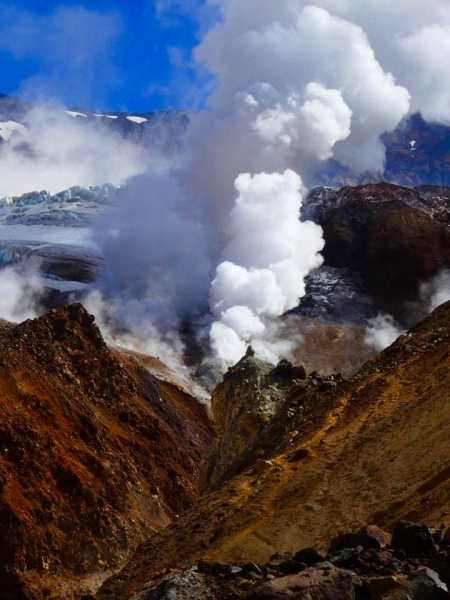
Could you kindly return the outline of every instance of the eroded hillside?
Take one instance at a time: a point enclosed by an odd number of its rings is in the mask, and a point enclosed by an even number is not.
[[[450,505],[450,412],[448,375],[450,364],[450,304],[445,304],[367,365],[351,379],[335,377],[307,376],[285,364],[281,369],[258,363],[251,353],[230,370],[213,396],[213,408],[219,419],[218,438],[208,460],[220,465],[220,478],[206,477],[206,494],[174,524],[140,546],[127,568],[104,584],[98,595],[100,599],[126,600],[180,568],[195,564],[201,559],[231,563],[266,563],[274,553],[293,552],[309,546],[325,552],[333,536],[373,524],[392,532],[400,518],[424,522],[431,526],[445,526]],[[252,389],[252,415],[244,419],[247,389]],[[277,395],[276,406],[266,409],[267,394]],[[226,460],[220,453],[226,448]]]
[[[2,541],[0,549],[0,597],[11,600],[53,598],[63,599],[79,598],[82,592],[94,592],[106,576],[123,564],[138,543],[156,534],[196,500],[200,459],[213,434],[206,408],[173,383],[156,379],[134,358],[122,355],[105,344],[93,318],[78,304],[56,310],[38,319],[15,326],[2,322],[0,329],[0,523]]]

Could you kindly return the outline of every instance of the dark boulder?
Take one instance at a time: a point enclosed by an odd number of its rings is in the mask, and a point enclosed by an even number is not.
[[[325,557],[319,553],[316,549],[312,548],[305,548],[296,553],[294,558],[298,561],[304,563],[309,567],[310,567],[317,563],[325,561]]]
[[[409,577],[405,589],[399,594],[395,596],[395,600],[450,600],[450,595],[445,584],[441,581],[436,573],[430,569],[426,568],[422,568],[414,572]]]
[[[305,563],[300,561],[295,558],[282,562],[277,569],[282,573],[287,574],[296,574],[301,572],[307,569],[308,567]]]
[[[337,555],[329,559],[329,562],[338,567],[348,567],[353,566],[354,561],[360,556],[364,549],[362,546],[357,546],[354,548],[349,548],[341,550]]]
[[[392,545],[394,549],[402,549],[408,557],[415,557],[420,554],[433,555],[438,551],[430,531],[427,526],[423,524],[410,522],[401,520],[398,524],[394,532],[392,540]]]
[[[331,541],[328,553],[334,555],[346,548],[354,548],[358,546],[362,546],[364,550],[371,549],[375,549],[379,550],[390,544],[390,535],[375,526],[369,526],[360,530],[359,533],[348,533],[337,536]]]

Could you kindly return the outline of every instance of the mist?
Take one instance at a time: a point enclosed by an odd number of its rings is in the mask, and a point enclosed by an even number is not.
[[[40,315],[40,302],[44,293],[43,285],[38,273],[37,265],[29,264],[22,265],[14,267],[8,267],[0,270],[0,318],[10,322],[19,323],[27,319],[31,319]]]
[[[446,302],[450,301],[450,270],[444,269],[429,281],[422,284],[420,290],[421,298],[426,310],[430,312],[442,304]]]
[[[143,172],[148,168],[152,157],[130,141],[103,128],[101,123],[80,123],[81,117],[73,117],[60,110],[53,110],[43,107],[36,107],[29,111],[24,120],[24,126],[14,131],[7,141],[0,145],[0,198],[15,196],[32,191],[48,190],[53,194],[77,185],[93,186],[108,183],[121,184],[133,176]]]
[[[366,344],[378,352],[380,352],[395,342],[397,338],[405,332],[405,331],[395,320],[391,315],[385,314],[380,314],[369,322],[369,326],[366,333],[365,340]]]

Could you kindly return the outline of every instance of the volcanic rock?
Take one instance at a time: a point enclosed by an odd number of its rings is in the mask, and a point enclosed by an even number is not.
[[[324,256],[327,267],[354,270],[363,277],[364,283],[380,309],[389,312],[401,320],[404,302],[416,302],[419,298],[420,284],[428,280],[443,268],[450,265],[450,234],[447,216],[449,201],[445,193],[439,200],[429,192],[414,190],[384,183],[324,191],[319,188],[313,191],[307,200],[306,209],[323,227],[325,242]]]
[[[386,594],[402,587],[399,582],[397,577],[393,576],[388,576],[386,577],[378,577],[366,580],[364,585],[364,589],[368,594],[370,598],[382,598]]]
[[[429,529],[425,525],[418,523],[413,523],[401,520],[397,526],[394,532],[392,540],[392,545],[395,549],[399,548],[405,552],[406,556],[414,557],[421,554],[429,555],[436,553],[437,549],[434,541]]]
[[[245,454],[268,426],[285,402],[287,390],[294,386],[294,374],[304,378],[304,371],[300,368],[295,369],[291,363],[284,361],[275,367],[254,357],[250,351],[225,375],[223,381],[212,393],[211,404],[217,437],[205,460],[205,464],[202,471],[201,488],[203,492],[219,484],[223,479],[229,477],[228,468],[236,466],[238,458]],[[255,466],[259,472],[265,471],[270,465],[261,461]]]
[[[375,548],[376,549],[381,549],[390,543],[390,535],[375,526],[370,526],[361,529],[359,533],[355,534],[343,534],[335,537],[331,542],[328,552],[330,555],[334,555],[346,548],[356,548],[357,546],[361,546],[365,549]]]
[[[200,457],[212,437],[206,407],[175,386],[155,379],[134,360],[124,357],[106,345],[92,317],[80,305],[74,304],[17,326],[7,325],[0,326],[0,483],[0,528],[2,532],[0,548],[0,590],[4,599],[32,598],[38,600],[58,589],[56,596],[69,600],[94,591],[109,570],[122,566],[138,542],[155,534],[171,522],[173,515],[182,511],[196,499]],[[149,492],[155,487],[159,489],[158,497]]]
[[[306,293],[300,300],[299,306],[291,312],[315,320],[340,325],[347,325],[366,328],[370,320],[377,316],[377,307],[363,278],[358,271],[346,268],[341,268],[324,265],[308,274],[305,280]]]
[[[295,559],[306,564],[309,567],[324,560],[324,557],[314,548],[306,548],[301,550],[295,554]]]
[[[336,571],[328,574],[317,570],[316,572],[287,577],[278,579],[269,583],[264,584],[248,594],[244,596],[245,600],[355,600],[355,591],[351,574],[347,572]]]
[[[407,584],[402,592],[394,596],[394,600],[445,600],[450,599],[450,595],[446,585],[441,582],[437,574],[433,571],[426,568],[422,568],[412,573],[408,578]]]

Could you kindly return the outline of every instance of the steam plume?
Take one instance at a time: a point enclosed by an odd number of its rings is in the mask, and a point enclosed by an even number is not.
[[[208,102],[210,110],[193,116],[183,167],[164,174],[164,167],[150,168],[147,176],[131,182],[110,221],[95,230],[109,265],[102,291],[113,298],[114,316],[136,330],[147,330],[141,323],[150,323],[166,336],[185,318],[203,311],[208,301],[215,321],[210,328],[213,352],[226,361],[237,360],[248,342],[254,343],[260,355],[274,359],[289,352],[289,348],[276,333],[277,317],[295,305],[304,291],[304,276],[322,262],[319,254],[323,246],[321,230],[313,224],[298,221],[302,198],[302,180],[314,163],[333,157],[356,171],[382,170],[385,158],[380,135],[395,128],[410,112],[420,110],[425,118],[450,123],[449,84],[444,72],[450,43],[450,9],[444,0],[399,0],[393,3],[387,0],[315,0],[311,3],[304,0],[210,0],[208,4],[221,11],[221,18],[207,34],[195,53],[198,64],[210,70],[217,84]],[[394,331],[395,325],[385,320],[372,331]],[[115,164],[101,172],[101,177],[111,177]],[[130,171],[122,176],[133,175],[134,159]],[[163,12],[167,1],[158,4]]]
[[[322,260],[319,254],[323,247],[320,227],[311,222],[300,223],[299,217],[302,199],[300,177],[292,171],[288,170],[283,174],[240,175],[235,184],[239,195],[230,216],[228,232],[232,238],[221,254],[222,263],[218,266],[211,288],[211,309],[218,321],[213,324],[211,331],[212,346],[218,355],[230,362],[235,362],[244,354],[246,343],[250,341],[260,350],[259,354],[269,360],[277,357],[271,344],[261,344],[266,327],[264,321],[266,317],[277,317],[298,304],[298,300],[304,293],[304,278],[312,268],[320,266]]]
[[[163,242],[160,252],[144,248],[146,268],[121,287],[121,295],[134,288],[158,290],[155,297],[168,298],[178,319],[206,303],[204,279],[197,279],[198,266],[216,266],[210,293],[210,307],[215,320],[211,328],[211,344],[215,354],[229,362],[238,359],[249,341],[256,345],[260,355],[273,359],[290,351],[274,332],[277,316],[295,305],[304,291],[304,276],[319,264],[323,241],[319,227],[298,221],[302,197],[301,178],[315,162],[334,157],[357,171],[382,169],[385,159],[380,134],[395,128],[411,109],[422,105],[418,83],[404,73],[405,55],[414,60],[406,41],[417,32],[421,20],[408,17],[409,3],[403,2],[391,9],[385,1],[378,16],[375,2],[369,1],[369,12],[382,33],[379,37],[357,2],[349,0],[339,2],[284,0],[275,3],[258,0],[218,0],[209,2],[219,8],[223,17],[207,34],[196,52],[196,59],[216,77],[217,87],[209,100],[210,111],[193,117],[184,169],[173,171],[181,202],[169,202],[171,218],[187,225],[186,239],[192,239],[192,223],[208,234],[209,242],[201,242],[193,261],[185,263],[184,241],[175,240],[179,251],[167,253],[171,273],[163,267],[168,249]],[[122,217],[117,226],[118,235],[111,241],[118,254],[139,229],[129,228]],[[193,275],[186,303],[175,301],[177,274],[186,270]],[[159,195],[149,187],[139,193],[151,214],[160,211]],[[153,303],[148,314],[153,322],[161,322],[161,310]],[[119,281],[125,268],[112,264],[111,281]],[[437,18],[443,3],[436,1],[425,22]],[[393,35],[392,27],[400,27],[400,38]],[[384,41],[392,50],[393,58],[384,49]],[[166,211],[162,211],[162,224],[166,222]],[[386,41],[390,34],[395,43]]]
[[[39,308],[39,301],[43,293],[43,288],[41,280],[37,274],[37,269],[30,265],[25,266],[14,268],[8,267],[0,271],[0,318],[12,322],[21,322],[27,319],[38,317]]]
[[[380,314],[370,321],[369,327],[366,333],[365,341],[367,345],[373,348],[378,352],[382,351],[393,343],[404,331],[395,321],[391,315],[384,314]]]

